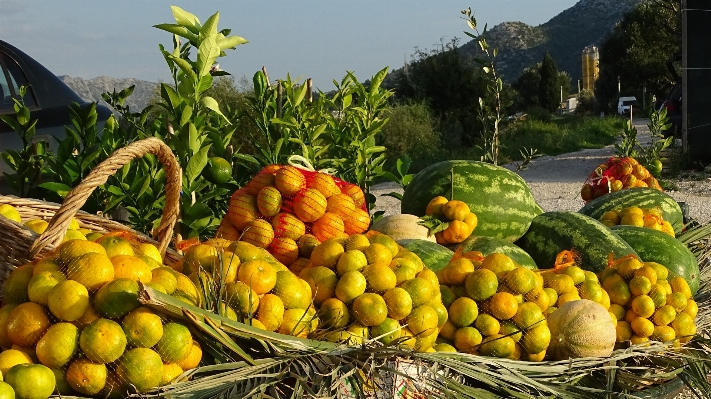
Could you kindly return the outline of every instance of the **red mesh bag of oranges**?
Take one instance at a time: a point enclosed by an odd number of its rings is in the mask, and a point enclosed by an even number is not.
[[[223,219],[216,236],[230,240],[240,240],[268,250],[277,260],[288,266],[297,261],[305,247],[312,247],[331,238],[348,236],[366,231],[370,223],[363,191],[359,187],[322,172],[313,171],[290,165],[269,165],[264,168],[245,186],[234,193],[231,199],[227,214]]]
[[[581,192],[582,199],[587,202],[606,194],[628,188],[643,187],[647,187],[658,190],[663,191],[657,179],[641,164],[634,157],[611,157],[607,163],[598,165],[588,176]]]

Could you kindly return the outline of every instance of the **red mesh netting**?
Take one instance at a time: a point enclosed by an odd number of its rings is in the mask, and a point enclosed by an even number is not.
[[[241,240],[266,249],[283,264],[289,265],[297,260],[304,247],[311,247],[315,241],[321,242],[334,237],[342,237],[366,231],[370,223],[363,191],[357,186],[324,173],[306,170],[288,165],[269,165],[261,170],[247,185],[234,193],[231,199],[228,211],[217,232],[217,237],[234,241]]]
[[[663,191],[656,178],[650,174],[650,172],[633,157],[626,157],[622,158],[612,157],[606,163],[598,165],[588,176],[581,191],[581,196],[583,200],[587,202],[606,194],[628,188],[641,187],[647,187]]]

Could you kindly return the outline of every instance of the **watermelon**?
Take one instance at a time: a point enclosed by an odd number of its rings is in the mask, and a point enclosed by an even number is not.
[[[525,233],[533,218],[543,212],[536,202],[530,189],[521,177],[505,168],[482,162],[463,160],[453,160],[440,162],[429,166],[414,176],[405,189],[401,203],[401,213],[424,216],[429,201],[437,196],[464,201],[478,218],[478,224],[475,230],[476,236],[484,236],[504,239],[513,242]]]
[[[515,262],[520,265],[530,269],[537,269],[537,265],[530,255],[514,244],[505,240],[496,238],[475,236],[470,236],[457,247],[462,253],[472,251],[479,251],[485,256],[494,253],[501,253],[507,255]]]
[[[430,270],[437,271],[444,268],[449,262],[454,254],[453,251],[441,245],[427,240],[417,239],[402,239],[397,241],[397,243],[406,249],[416,254]]]
[[[678,203],[669,195],[661,191],[649,188],[631,188],[610,193],[595,199],[587,203],[579,212],[599,220],[605,212],[624,208],[634,206],[641,208],[657,208],[661,210],[663,219],[671,224],[675,232],[679,233],[683,228],[683,216],[682,211]]]
[[[608,256],[611,252],[615,258],[636,253],[632,247],[607,227],[597,220],[579,213],[564,211],[557,211],[544,213],[534,218],[528,231],[515,243],[531,256],[540,268],[552,268],[555,264],[556,257],[561,251],[573,249],[581,256],[581,268],[598,273],[608,266]]]
[[[642,261],[649,261],[658,263],[668,268],[671,273],[669,273],[669,278],[676,276],[682,276],[688,283],[694,295],[699,289],[699,269],[697,261],[695,257],[689,249],[677,239],[663,232],[648,228],[623,225],[613,226],[611,229],[631,246],[639,256]]]

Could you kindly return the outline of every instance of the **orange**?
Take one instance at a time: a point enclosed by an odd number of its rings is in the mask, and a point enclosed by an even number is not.
[[[668,305],[664,305],[655,311],[652,318],[655,324],[659,326],[666,325],[670,323],[676,318],[677,314],[676,310],[672,306]]]
[[[307,178],[306,187],[311,188],[318,190],[325,198],[329,198],[340,193],[340,190],[331,176],[327,174],[323,173],[318,173]]]
[[[187,357],[176,363],[180,367],[184,370],[189,370],[198,367],[199,364],[202,358],[202,349],[197,341],[193,340],[191,350]]]
[[[515,294],[526,294],[535,288],[537,283],[536,274],[532,271],[523,267],[517,267],[505,274],[503,280],[508,288]]]
[[[482,301],[490,298],[497,292],[498,284],[497,278],[494,272],[488,269],[478,269],[470,274],[465,281],[465,287],[467,295],[472,299]]]
[[[41,272],[47,271],[58,272],[62,272],[60,266],[55,259],[49,258],[45,258],[36,263],[32,269],[32,275],[34,276]]]
[[[0,372],[3,376],[7,375],[8,370],[14,366],[18,364],[22,364],[33,363],[32,358],[26,353],[22,351],[15,349],[8,349],[0,352]]]
[[[305,234],[305,227],[304,223],[291,213],[277,213],[271,220],[272,227],[276,234],[285,237],[297,240]]]
[[[260,213],[266,217],[273,217],[280,212],[282,205],[282,194],[274,187],[262,187],[257,194],[257,206]]]
[[[335,296],[346,304],[350,304],[357,297],[365,292],[367,285],[367,279],[358,271],[354,270],[341,274],[335,289]]]
[[[674,292],[670,295],[667,295],[667,299],[666,304],[672,306],[677,312],[681,312],[685,309],[688,304],[688,300],[685,295],[679,292]]]
[[[314,249],[321,244],[321,241],[311,234],[304,234],[298,239],[297,244],[299,248],[299,253],[301,257],[310,258]]]
[[[407,291],[399,287],[388,289],[382,296],[386,304],[388,317],[389,317],[395,320],[402,320],[410,314],[413,308],[412,299]]]
[[[323,302],[318,312],[319,319],[322,324],[321,324],[324,328],[337,329],[342,329],[348,326],[350,322],[350,313],[347,305],[339,299],[335,298],[329,298]]]
[[[635,334],[641,337],[648,337],[652,335],[654,331],[654,324],[649,320],[645,318],[641,317],[637,317],[632,320],[630,324]]]
[[[46,271],[35,274],[31,279],[27,288],[29,300],[40,305],[47,306],[47,297],[52,288],[61,281],[66,279],[62,273],[58,271]]]
[[[413,307],[417,307],[430,301],[436,294],[433,286],[430,281],[420,277],[416,277],[403,283],[399,286],[404,289],[412,299]]]
[[[297,308],[306,308],[311,305],[312,295],[311,289],[309,284],[292,273],[287,271],[279,271],[277,274],[277,280],[272,293],[278,296],[282,301],[286,309]]]
[[[10,312],[18,305],[12,304],[6,304],[0,308],[0,347],[5,349],[9,348],[13,345],[8,336],[6,328]]]
[[[406,281],[416,277],[417,271],[418,270],[411,260],[403,258],[396,258],[391,261],[389,266],[391,270],[395,273],[396,277],[396,285],[399,285]]]
[[[159,341],[163,334],[163,326],[161,318],[151,310],[145,307],[139,307],[126,315],[121,324],[128,344],[134,347],[153,347]]]
[[[22,399],[48,398],[55,390],[56,384],[54,374],[51,369],[43,365],[31,364],[19,364],[9,369],[5,378],[5,383],[12,387],[9,391],[14,391],[12,397],[16,397]]]
[[[83,285],[92,293],[108,282],[114,280],[115,276],[114,266],[108,257],[99,253],[88,253],[72,260],[67,267],[67,279],[75,281]]]
[[[383,293],[388,290],[395,287],[397,283],[397,277],[394,271],[388,266],[383,265],[379,263],[373,263],[375,264],[370,264],[363,269],[362,274],[366,279],[369,290],[376,293]]]
[[[377,339],[382,343],[387,345],[400,338],[401,332],[401,328],[399,323],[395,320],[391,318],[386,318],[384,322],[378,325],[371,328],[370,335],[374,338],[380,337]]]
[[[308,258],[302,257],[298,257],[295,261],[290,264],[288,268],[293,273],[298,275],[304,269],[311,266],[310,261]]]
[[[273,289],[276,283],[276,270],[268,262],[257,260],[251,260],[242,264],[239,269],[237,275],[237,279],[252,288],[258,295],[265,294]]]
[[[214,270],[214,265],[218,264],[218,258],[219,254],[217,248],[211,245],[203,244],[199,244],[190,247],[185,251],[185,255],[183,259],[183,272],[187,275],[202,269],[210,271]]]
[[[409,330],[418,338],[426,337],[436,333],[439,320],[437,313],[433,308],[427,305],[421,305],[414,308],[411,313],[407,316],[406,321]]]
[[[691,299],[692,295],[691,290],[686,280],[683,277],[677,276],[669,280],[669,283],[672,288],[672,293],[680,293],[684,295],[687,299]]]
[[[463,327],[456,330],[453,337],[454,345],[459,351],[467,353],[476,353],[478,346],[482,341],[482,335],[476,328],[472,327]]]
[[[28,286],[33,276],[33,264],[26,264],[12,271],[5,282],[4,289],[4,294],[3,296],[6,303],[15,303],[17,304],[29,301]]]
[[[299,249],[297,243],[293,239],[286,237],[278,237],[273,240],[268,249],[271,254],[280,262],[287,266],[293,263],[299,257]]]
[[[334,213],[327,212],[312,224],[312,229],[313,235],[322,242],[334,237],[339,237],[345,235],[345,224],[343,219]]]
[[[127,351],[118,363],[116,373],[120,381],[124,383],[133,385],[140,392],[145,392],[159,385],[161,381],[163,373],[163,364],[160,357],[155,351],[145,348],[135,348]],[[190,345],[193,345],[191,340]]]
[[[293,196],[295,195],[306,186],[306,179],[300,170],[293,166],[284,166],[277,171],[275,175],[274,185],[284,196]]]
[[[473,232],[478,224],[478,220],[477,215],[471,212],[465,217],[464,222],[469,228],[469,236]]]
[[[89,306],[89,292],[84,286],[73,280],[65,280],[54,286],[48,294],[49,309],[54,316],[61,320],[68,321],[73,321],[82,317]]]
[[[431,199],[426,208],[425,214],[433,216],[442,216],[442,209],[443,205],[449,201],[443,196],[438,196]]]
[[[630,292],[635,296],[644,295],[648,294],[651,290],[652,284],[648,278],[644,276],[640,275],[636,275],[630,280],[629,285]]]
[[[224,298],[232,309],[241,315],[247,315],[255,313],[257,311],[259,303],[259,297],[257,293],[247,285],[239,281],[237,281],[232,283],[226,284],[224,292]]]
[[[222,219],[219,225],[215,235],[216,238],[222,238],[231,241],[237,241],[240,235],[240,231],[235,227],[231,223],[227,217]]]
[[[499,333],[500,329],[500,322],[495,318],[491,315],[484,313],[479,314],[474,322],[474,326],[483,334],[481,335],[489,336],[494,335]]]
[[[111,258],[111,261],[114,267],[114,278],[126,278],[139,281],[144,284],[149,283],[152,279],[152,272],[150,267],[138,257],[125,255],[118,255]]]
[[[342,190],[342,192],[350,196],[354,201],[357,208],[362,208],[365,204],[365,196],[362,190],[358,185],[350,184],[345,186]]]
[[[480,355],[493,357],[506,358],[510,356],[514,353],[516,346],[515,342],[510,337],[506,337],[499,334],[495,334],[485,338],[479,347],[478,351]]]
[[[616,326],[616,342],[624,342],[630,340],[634,332],[631,327],[629,322],[623,320],[619,320]]]
[[[368,212],[358,207],[347,214],[347,216],[343,218],[344,222],[345,232],[349,235],[362,233],[366,231],[370,225],[371,220]]]
[[[172,363],[181,361],[188,356],[191,350],[193,341],[191,333],[187,327],[179,323],[171,322],[163,325],[163,335],[154,347],[160,356],[164,363]]]
[[[366,257],[368,264],[370,265],[389,266],[392,261],[393,257],[392,253],[385,245],[378,243],[372,243],[365,249],[364,253]]]
[[[267,248],[274,238],[275,236],[272,225],[268,222],[262,219],[255,219],[245,225],[242,237],[243,241],[260,248]]]
[[[481,269],[487,269],[495,273],[497,277],[501,277],[516,267],[515,263],[507,255],[499,253],[492,253],[484,258],[481,265]]]
[[[646,318],[652,317],[655,312],[655,306],[654,302],[650,296],[644,295],[639,295],[634,298],[631,303],[631,307],[634,312],[640,316]]]
[[[66,265],[75,258],[79,257],[88,253],[97,253],[107,256],[106,251],[103,246],[95,242],[80,240],[71,240],[63,243],[54,251],[59,254],[58,258],[59,264]]]
[[[160,284],[165,290],[167,294],[172,294],[175,290],[177,286],[177,274],[173,269],[163,266],[152,270],[151,277],[152,275],[151,282]],[[234,259],[238,262],[238,259],[235,255]],[[225,254],[232,254],[229,252],[225,252]],[[232,268],[236,271],[236,267]]]
[[[517,326],[525,330],[540,323],[545,320],[541,310],[535,303],[530,302],[526,302],[519,305],[518,309],[512,320]]]
[[[256,318],[264,325],[267,331],[276,331],[283,320],[285,308],[281,299],[277,296],[273,294],[265,294],[260,300]]]
[[[451,200],[442,205],[441,210],[443,216],[447,219],[451,221],[463,221],[470,212],[470,208],[465,202],[457,200]]]
[[[380,295],[373,293],[364,293],[355,299],[352,305],[352,313],[357,322],[363,326],[369,327],[381,324],[387,317],[388,311],[387,306],[384,300]],[[436,322],[437,316],[433,309],[435,322]]]
[[[138,293],[139,287],[137,281],[129,279],[117,279],[106,284],[100,288],[94,296],[93,308],[104,317],[109,318],[120,318],[124,316],[134,309],[140,306],[138,299]]]
[[[635,258],[628,258],[617,265],[617,273],[625,279],[631,279],[634,275],[637,270],[641,269],[644,265],[642,262]]]
[[[491,297],[488,301],[489,310],[493,316],[500,320],[508,320],[516,315],[518,308],[518,302],[515,296],[506,292],[498,292]]]
[[[160,386],[168,385],[176,379],[179,375],[183,373],[183,369],[179,365],[175,363],[169,363],[163,365],[163,373],[161,379]]]
[[[453,220],[449,222],[449,226],[443,231],[443,236],[446,241],[450,243],[460,243],[468,237],[471,232],[470,228],[467,224],[462,221],[457,220]]]
[[[346,194],[339,193],[332,196],[327,199],[327,203],[326,212],[334,213],[340,216],[345,219],[347,215],[354,211],[356,207],[354,200]]]
[[[392,257],[397,257],[400,252],[400,248],[397,243],[397,242],[387,235],[374,231],[370,231],[365,234],[371,244],[377,243],[382,245],[386,247],[390,252]]]
[[[105,387],[107,379],[107,369],[104,364],[91,362],[88,358],[82,357],[72,362],[67,369],[66,374],[66,379],[71,388],[80,393],[87,395],[96,395]]]
[[[687,314],[693,319],[697,316],[698,312],[698,306],[697,302],[692,299],[687,300],[687,305],[684,309],[683,312]]]
[[[331,269],[321,266],[316,266],[302,270],[300,277],[307,282],[310,287],[313,297],[314,303],[317,307],[327,299],[335,296],[335,290],[337,285],[338,279],[336,275]]]
[[[310,321],[310,317],[305,309],[294,308],[285,310],[284,315],[284,319],[277,332],[283,334],[301,337],[307,337],[311,329]]]
[[[629,225],[641,227],[644,227],[644,217],[637,214],[629,213],[623,216],[620,221],[621,226],[622,225]]]
[[[252,178],[247,185],[243,187],[243,189],[238,191],[248,194],[256,197],[260,189],[270,186],[274,186],[275,180],[274,174],[278,169],[271,171],[266,171],[263,168],[259,173]]]
[[[101,318],[101,315],[90,305],[82,316],[78,319],[72,323],[81,329],[85,328],[92,322],[97,319]]]
[[[327,240],[322,243],[313,249],[311,253],[310,259],[313,266],[322,266],[332,268],[338,264],[341,257],[345,254],[345,250],[342,244],[335,240]],[[352,259],[350,258],[356,258],[359,256],[351,252],[344,261],[345,262],[352,260],[355,262],[362,263],[362,260]],[[353,270],[359,270],[354,268]]]
[[[103,246],[106,250],[106,255],[110,258],[117,255],[135,255],[134,249],[129,241],[124,238],[117,236],[110,235],[105,235],[95,241]]]
[[[313,222],[321,218],[326,213],[327,205],[327,199],[321,192],[313,188],[307,188],[302,190],[295,196],[292,204],[294,213],[301,220],[305,222]]]
[[[45,333],[50,326],[50,321],[47,314],[41,305],[30,302],[26,302],[15,307],[8,316],[6,328],[8,339],[15,345],[23,347],[33,347]]]
[[[96,363],[110,363],[116,361],[123,353],[126,348],[127,340],[122,328],[119,324],[111,320],[102,318],[94,321],[80,332],[79,345],[86,358]]]
[[[336,269],[339,275],[341,276],[350,271],[360,271],[367,266],[368,262],[365,254],[358,250],[349,250],[342,253],[339,257],[336,265]],[[335,252],[338,248],[334,245],[341,245],[336,243],[337,244],[332,244]]]
[[[244,230],[247,224],[257,219],[259,215],[259,212],[257,204],[257,199],[253,196],[242,193],[238,190],[231,198],[227,214],[227,216],[232,225],[239,230]]]
[[[478,318],[478,307],[475,301],[467,297],[460,297],[452,302],[448,310],[449,321],[458,327],[465,327],[470,325]]]

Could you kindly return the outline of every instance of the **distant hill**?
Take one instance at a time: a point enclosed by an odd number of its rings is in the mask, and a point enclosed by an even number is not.
[[[497,25],[487,31],[486,38],[490,48],[498,47],[497,68],[504,81],[512,83],[519,77],[525,68],[542,61],[546,51],[550,53],[559,71],[566,71],[571,77],[571,89],[576,91],[577,80],[582,76],[582,50],[589,45],[600,45],[607,33],[622,19],[623,15],[645,0],[581,0],[572,7],[563,11],[542,25],[531,26],[521,22],[505,22]],[[478,43],[474,39],[459,47],[464,56],[482,56]],[[386,81],[386,86],[393,87],[395,77],[403,68],[391,71]],[[486,19],[478,18],[479,29],[483,29]]]
[[[127,99],[126,103],[132,112],[139,112],[145,108],[153,97],[158,83],[131,78],[118,79],[104,76],[86,80],[81,78],[64,75],[58,77],[62,80],[83,99],[87,101],[93,101],[108,105],[101,99],[101,94],[107,92],[120,91],[132,85],[136,85],[133,94]]]

